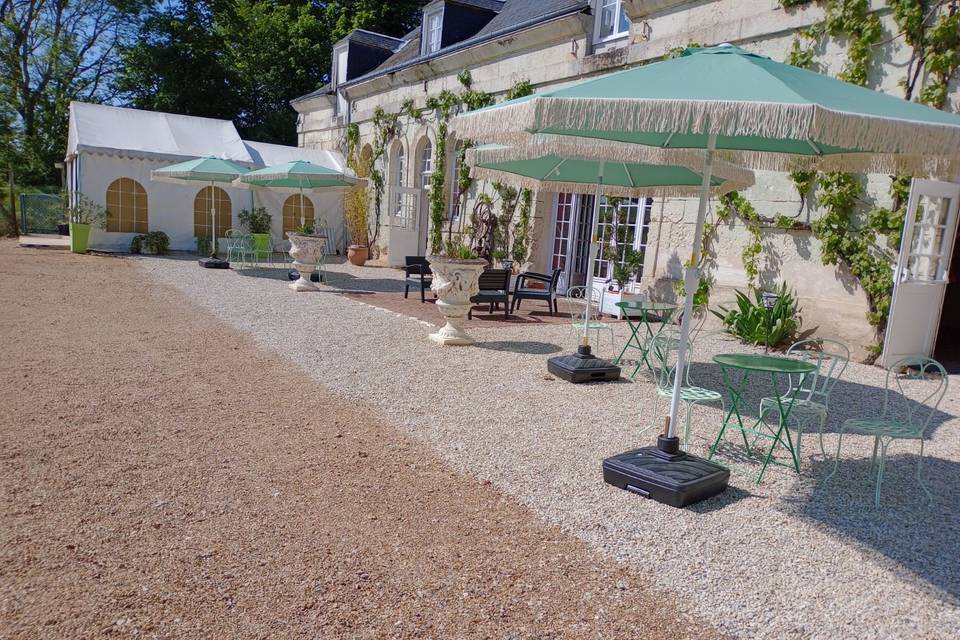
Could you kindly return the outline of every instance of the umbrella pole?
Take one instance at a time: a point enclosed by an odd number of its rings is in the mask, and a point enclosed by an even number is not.
[[[669,424],[666,435],[669,439],[676,437],[678,420],[677,420],[680,398],[680,392],[685,377],[683,373],[687,364],[688,346],[694,299],[699,283],[699,274],[698,267],[707,206],[709,201],[713,162],[716,143],[716,134],[711,133],[708,138],[708,143],[704,154],[703,179],[693,242],[690,265],[686,269],[684,278],[685,296],[677,356],[677,361],[674,374],[673,389],[670,407]]]
[[[216,195],[213,190],[214,184],[211,180],[211,254],[211,258],[216,258],[217,251],[216,250],[216,220],[215,199]]]
[[[589,344],[589,337],[588,332],[590,315],[592,311],[592,299],[594,266],[597,254],[597,245],[599,241],[599,210],[605,162],[601,162],[598,175],[592,214],[591,228],[591,240],[588,253],[588,263],[585,284],[586,311],[584,319],[582,344]]]

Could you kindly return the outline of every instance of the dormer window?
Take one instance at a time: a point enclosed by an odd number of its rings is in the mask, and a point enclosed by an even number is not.
[[[440,50],[442,38],[443,10],[444,8],[442,4],[434,10],[424,14],[423,25],[423,54],[425,55],[433,53]]]
[[[625,0],[597,0],[597,9],[595,21],[596,25],[595,32],[595,42],[603,42],[623,37],[629,34],[630,23],[623,5]]]

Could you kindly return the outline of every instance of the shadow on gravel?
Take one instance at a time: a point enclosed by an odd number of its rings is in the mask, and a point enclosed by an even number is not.
[[[813,524],[834,537],[839,536],[837,544],[850,543],[861,545],[886,557],[891,571],[907,577],[918,577],[938,590],[945,601],[954,605],[960,604],[960,575],[957,552],[960,533],[960,463],[925,455],[923,462],[923,478],[934,497],[930,502],[916,480],[918,457],[915,452],[888,455],[884,476],[880,510],[874,504],[875,477],[871,472],[871,458],[841,459],[838,473],[828,481],[824,479],[835,468],[832,460],[817,460],[808,474],[812,480],[803,483],[808,488],[793,498],[784,500],[777,509]],[[892,444],[891,451],[918,451],[919,443],[903,441]]]
[[[358,278],[348,273],[337,271],[327,271],[332,285],[347,290],[357,290],[369,292],[369,291],[381,293],[402,293],[404,286],[403,280],[384,278]],[[411,288],[410,295],[415,295],[419,296],[419,291]]]
[[[701,515],[724,509],[744,499],[752,497],[754,494],[742,488],[731,485],[729,485],[727,489],[722,493],[712,498],[696,503],[685,508],[685,510]]]
[[[557,353],[561,351],[562,347],[556,344],[536,341],[488,341],[474,343],[475,347],[496,351],[505,351],[518,353],[535,354],[539,354],[543,355]]]

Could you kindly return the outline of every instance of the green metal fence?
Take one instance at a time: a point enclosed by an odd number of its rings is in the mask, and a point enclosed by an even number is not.
[[[58,224],[66,223],[66,214],[63,200],[60,196],[42,193],[22,193],[19,197],[21,233],[56,233]]]

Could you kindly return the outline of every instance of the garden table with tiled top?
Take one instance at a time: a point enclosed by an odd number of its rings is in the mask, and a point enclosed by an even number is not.
[[[669,323],[677,309],[676,304],[638,300],[619,301],[615,305],[621,309],[631,331],[630,337],[615,361],[617,365],[629,349],[638,349],[641,355],[633,372],[630,377],[634,379],[642,364],[646,364],[648,368],[652,370],[648,357],[649,348],[654,338],[658,337]],[[659,322],[659,327],[655,330],[651,325],[651,315],[655,315]],[[642,337],[641,329],[645,329]]]
[[[730,394],[730,406],[725,415],[721,429],[710,451],[709,458],[712,459],[727,429],[732,428],[740,431],[748,455],[752,456],[751,445],[747,438],[748,434],[753,436],[754,446],[758,437],[772,440],[771,446],[763,459],[763,464],[755,480],[759,484],[769,463],[782,464],[773,458],[776,448],[782,445],[791,455],[791,467],[800,472],[800,461],[787,428],[787,421],[800,385],[794,387],[792,394],[781,395],[777,377],[785,375],[802,376],[816,372],[816,364],[806,360],[757,354],[718,354],[712,359],[721,369],[724,385]],[[769,375],[776,404],[765,411],[761,410],[755,423],[747,426],[741,414],[741,406],[744,402],[743,395],[752,374]],[[777,422],[775,426],[765,421],[765,414],[770,413],[775,408],[777,415]],[[739,373],[739,381],[734,380]]]

